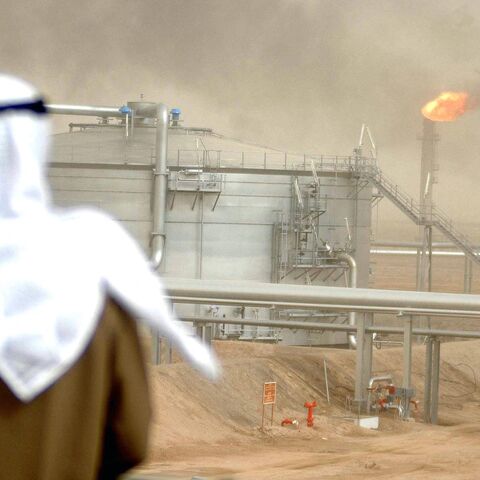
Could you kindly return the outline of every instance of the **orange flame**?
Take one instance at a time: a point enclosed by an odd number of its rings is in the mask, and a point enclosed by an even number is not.
[[[433,121],[452,121],[463,114],[464,114],[467,109],[468,94],[464,92],[452,92],[448,91],[442,93],[435,99],[427,103],[421,110],[423,115],[427,118]]]

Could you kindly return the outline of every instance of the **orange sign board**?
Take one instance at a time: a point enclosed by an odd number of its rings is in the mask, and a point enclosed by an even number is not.
[[[263,395],[263,405],[271,404],[275,404],[276,400],[276,382],[266,382],[265,384],[264,382]]]

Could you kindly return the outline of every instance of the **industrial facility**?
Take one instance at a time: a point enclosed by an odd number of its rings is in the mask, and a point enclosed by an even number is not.
[[[427,379],[426,420],[436,422],[440,349],[439,337],[480,337],[476,332],[432,330],[427,323],[416,330],[411,319],[434,315],[473,316],[480,312],[477,297],[431,294],[433,230],[440,232],[465,258],[465,293],[471,292],[472,265],[480,263],[476,248],[432,202],[436,134],[433,121],[424,120],[419,201],[409,196],[377,166],[375,142],[368,127],[364,124],[349,156],[290,153],[225,137],[208,128],[186,126],[180,110],[142,101],[114,107],[96,107],[72,105],[49,105],[51,114],[85,116],[85,122],[69,123],[70,132],[55,135],[49,174],[56,204],[66,207],[81,205],[99,207],[118,219],[139,243],[154,266],[166,280],[179,317],[192,324],[207,342],[212,339],[265,342],[307,346],[340,346],[357,349],[355,402],[370,411],[372,407],[372,386],[377,380],[371,373],[372,344],[383,334],[402,334],[405,354],[403,384],[389,400],[406,418],[415,395],[410,382],[412,337],[424,338],[430,372]],[[417,292],[367,291],[372,270],[372,208],[385,197],[420,228],[423,240],[415,246]],[[374,314],[393,314],[401,319],[401,327],[382,325],[374,320]],[[159,339],[154,340],[154,361],[159,361]]]

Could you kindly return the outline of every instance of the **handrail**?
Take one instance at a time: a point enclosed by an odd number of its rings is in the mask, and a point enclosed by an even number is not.
[[[368,176],[377,186],[390,195],[392,200],[400,205],[408,215],[412,217],[417,224],[421,224],[425,221],[421,206],[410,196],[399,189],[397,185],[387,178],[377,166],[375,171]],[[429,214],[429,218],[432,224],[443,231],[453,241],[472,259],[476,262],[480,264],[480,255],[471,244],[467,236],[457,230],[449,216],[436,206],[432,206]]]

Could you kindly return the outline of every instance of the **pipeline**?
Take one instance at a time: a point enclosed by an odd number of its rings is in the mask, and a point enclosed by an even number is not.
[[[133,115],[137,117],[157,119],[155,157],[153,197],[152,245],[151,266],[155,271],[159,268],[163,259],[166,241],[166,232],[165,225],[166,213],[168,172],[167,167],[167,148],[169,115],[167,106],[161,103],[153,104],[137,106]],[[88,106],[74,105],[59,105],[51,104],[46,106],[50,114],[95,116],[105,118],[112,117],[125,117],[125,107]]]
[[[351,255],[342,252],[337,255],[338,260],[346,262],[349,266],[349,277],[348,288],[357,288],[357,265],[355,259]],[[357,349],[357,343],[356,336],[349,332],[348,337],[349,344],[352,349]],[[356,325],[356,312],[350,311],[348,315],[349,317],[349,325],[354,326]]]
[[[156,107],[156,116],[157,120],[156,131],[156,153],[154,175],[153,202],[152,249],[151,264],[153,269],[157,270],[162,263],[166,240],[166,230],[165,226],[166,220],[167,188],[168,179],[167,162],[167,151],[168,131],[169,115],[167,106],[159,102]]]
[[[367,412],[370,413],[371,406],[371,402],[372,388],[374,383],[381,381],[388,381],[390,385],[391,384],[393,383],[393,376],[390,374],[385,374],[387,375],[377,376],[371,377],[368,384],[368,388],[367,407]]]

